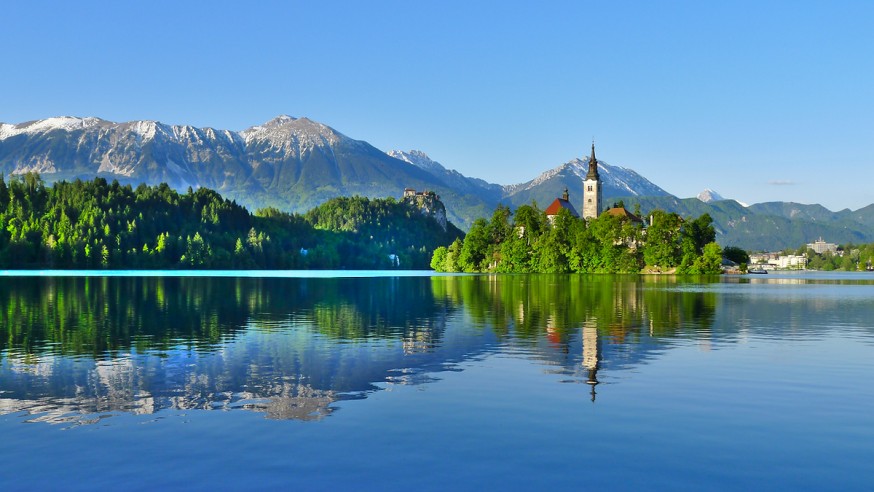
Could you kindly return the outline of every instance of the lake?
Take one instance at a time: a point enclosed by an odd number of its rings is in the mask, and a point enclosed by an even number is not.
[[[665,276],[483,275],[365,272],[3,272],[0,282],[0,490],[186,489],[423,490],[471,489],[872,490],[874,480],[874,274],[797,273],[688,279]]]

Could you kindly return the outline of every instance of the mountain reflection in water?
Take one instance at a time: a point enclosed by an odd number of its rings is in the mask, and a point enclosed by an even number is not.
[[[768,289],[783,280],[717,278],[680,281],[672,277],[547,275],[463,276],[345,278],[62,277],[0,278],[3,335],[0,339],[0,413],[24,412],[31,421],[80,424],[96,422],[114,412],[153,414],[166,409],[255,410],[272,419],[320,420],[336,409],[338,401],[361,398],[390,384],[424,384],[467,360],[499,351],[512,351],[541,363],[546,371],[563,375],[563,381],[584,384],[585,396],[596,402],[596,386],[606,375],[639,366],[670,348],[676,339],[694,339],[708,350],[740,339],[793,329],[792,321],[823,310],[839,317],[865,317],[865,311],[835,309],[846,297],[793,303],[776,314]],[[736,289],[761,289],[760,296],[738,299]],[[713,324],[717,317],[731,321]]]

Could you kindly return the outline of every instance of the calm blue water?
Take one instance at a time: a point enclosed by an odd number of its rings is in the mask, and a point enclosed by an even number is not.
[[[336,489],[415,490],[478,489],[873,490],[874,476],[874,274],[795,274],[682,280],[670,277],[545,275],[431,276],[409,271],[397,276],[365,272],[230,272],[189,275],[176,272],[21,275],[7,272],[0,281],[0,490],[187,489]]]

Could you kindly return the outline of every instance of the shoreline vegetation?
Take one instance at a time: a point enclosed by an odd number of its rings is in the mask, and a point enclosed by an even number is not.
[[[583,220],[561,208],[555,216],[549,217],[534,204],[521,206],[514,212],[503,206],[498,207],[489,221],[478,219],[465,237],[435,251],[431,261],[431,268],[439,272],[501,273],[602,273],[679,275],[744,274],[751,268],[761,268],[762,264],[753,264],[747,251],[735,246],[720,247],[716,242],[712,218],[706,213],[694,219],[656,209],[646,215],[646,222],[635,220],[640,213],[628,214],[620,201],[614,207],[623,213],[602,213],[597,219]],[[874,244],[849,244],[839,245],[835,252],[818,253],[806,245],[795,249],[784,250],[783,254],[803,256],[808,259],[806,270],[821,271],[874,271]],[[795,269],[776,269],[789,272]]]
[[[647,214],[648,226],[624,213],[620,214],[603,213],[595,219],[582,220],[563,208],[549,218],[536,204],[519,206],[514,213],[504,206],[498,206],[490,220],[478,219],[464,238],[455,240],[450,246],[436,248],[430,265],[437,272],[555,273],[670,273],[695,275],[718,274],[722,272],[723,249],[715,242],[715,233],[710,215],[704,214],[695,219],[684,219],[677,214],[656,210]]]

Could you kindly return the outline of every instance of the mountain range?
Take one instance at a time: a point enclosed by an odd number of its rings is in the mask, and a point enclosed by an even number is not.
[[[639,207],[644,211],[658,209],[673,211],[685,217],[696,217],[707,212],[713,219],[718,241],[722,246],[733,245],[752,251],[775,251],[798,248],[812,242],[821,237],[827,241],[839,244],[853,243],[857,244],[874,242],[874,204],[855,211],[845,210],[833,213],[820,205],[810,205],[788,202],[769,202],[745,206],[734,200],[723,200],[706,203],[697,198],[682,199],[675,197],[626,197],[622,199],[627,207]]]
[[[567,188],[573,201],[581,201],[581,182],[588,169],[587,160],[577,158],[542,173],[528,182],[511,185],[501,185],[465,176],[434,161],[421,151],[381,151],[364,141],[352,139],[328,126],[310,119],[281,116],[239,132],[181,125],[169,125],[154,121],[113,122],[97,118],[59,117],[14,124],[0,123],[0,171],[7,176],[37,171],[47,182],[99,176],[132,184],[165,182],[177,189],[209,187],[251,209],[272,206],[292,212],[304,212],[336,196],[401,197],[405,188],[435,191],[445,203],[449,220],[465,229],[478,217],[488,217],[500,202],[512,207],[533,202],[544,208]],[[795,248],[821,236],[832,242],[874,242],[873,205],[857,211],[831,212],[820,206],[774,202],[747,207],[707,189],[699,198],[679,199],[632,170],[598,161],[605,202],[623,200],[628,207],[638,203],[644,212],[657,207],[687,216],[710,212],[721,244],[740,246],[750,250]]]

